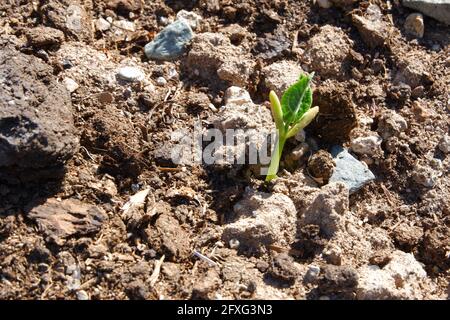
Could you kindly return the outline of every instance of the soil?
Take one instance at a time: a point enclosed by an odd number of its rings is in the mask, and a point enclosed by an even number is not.
[[[450,157],[445,136],[450,134],[450,28],[425,16],[425,36],[417,40],[403,30],[406,17],[413,12],[394,1],[349,1],[326,10],[311,1],[200,0],[196,1],[80,0],[21,1],[7,0],[0,3],[0,79],[13,79],[0,87],[0,289],[0,299],[283,299],[358,299],[363,298],[448,299],[450,263]],[[184,165],[173,163],[169,143],[173,131],[193,127],[198,120],[210,128],[218,110],[225,104],[224,93],[231,84],[246,88],[255,104],[266,106],[268,99],[264,68],[282,60],[298,64],[300,70],[314,73],[314,102],[321,110],[316,120],[306,129],[306,141],[289,140],[285,148],[285,157],[300,145],[303,152],[282,169],[277,180],[268,186],[249,166],[219,167],[204,164]],[[326,185],[335,164],[327,151],[334,143],[350,147],[353,138],[371,136],[378,132],[383,140],[375,156],[360,156],[377,178],[349,196],[342,185]],[[143,48],[182,9],[193,11],[203,17],[194,34],[218,33],[220,50],[196,37],[181,58],[170,62],[159,62],[146,59]],[[374,264],[380,268],[380,279],[396,268],[389,261],[400,251],[412,254],[426,274],[413,270],[410,277],[399,276],[406,285],[379,294],[362,285]],[[125,82],[115,75],[121,66],[138,66],[147,76],[144,82]],[[377,26],[364,25],[370,3],[380,6],[382,17]],[[273,224],[253,229],[239,219],[241,213],[249,223],[275,220]],[[237,225],[231,240],[221,235],[232,223]],[[262,240],[252,249],[254,237],[245,230],[254,230]],[[16,140],[10,139],[19,124],[25,128]],[[98,27],[99,18],[113,22],[104,30]],[[68,77],[78,85],[68,96]],[[321,268],[318,277],[311,276],[311,265]],[[10,100],[21,100],[20,109],[11,108]],[[289,211],[289,220],[283,220],[284,210]],[[134,205],[124,205],[133,197]],[[262,218],[251,217],[259,212]]]

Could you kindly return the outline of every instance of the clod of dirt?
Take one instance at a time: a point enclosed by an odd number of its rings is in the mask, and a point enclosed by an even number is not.
[[[403,224],[398,225],[393,232],[393,236],[398,244],[403,247],[410,250],[416,246],[422,238],[424,234],[423,229],[418,226],[411,226],[405,223],[401,223]]]
[[[37,27],[30,29],[26,30],[26,34],[25,34],[27,38],[28,44],[36,48],[43,48],[56,45],[60,45],[64,40],[64,33],[60,30],[49,27],[39,26],[41,27]]]
[[[303,225],[307,225],[311,224],[320,226],[321,233],[328,237],[332,237],[339,229],[345,228],[342,222],[343,216],[348,209],[349,202],[348,195],[348,190],[344,184],[340,183],[331,183],[324,186],[320,191],[304,213],[301,223]]]
[[[400,52],[395,54],[398,69],[395,74],[393,82],[396,84],[399,83],[406,83],[413,89],[418,86],[432,82],[432,78],[428,72],[429,68],[428,61],[424,60],[424,57],[422,52],[416,50],[412,50],[404,53]]]
[[[226,129],[236,129],[235,134],[235,142],[231,144],[221,145],[214,151],[215,165],[220,167],[233,165],[243,153],[251,147],[256,150],[258,150],[263,147],[269,133],[275,129],[270,110],[266,106],[254,104],[251,99],[247,91],[241,88],[232,86],[225,91],[225,106],[221,107],[218,113],[211,116],[210,120],[214,125],[214,127],[220,130],[226,139]],[[253,159],[258,162],[261,159]]]
[[[349,189],[349,193],[353,193],[361,188],[370,181],[375,179],[374,175],[365,165],[355,158],[345,149],[339,146],[335,146],[330,150],[336,165],[333,173],[328,182],[343,182]]]
[[[292,242],[295,236],[296,214],[295,207],[291,199],[284,195],[275,193],[272,194],[260,192],[248,189],[243,199],[234,206],[234,213],[238,216],[235,221],[225,225],[222,236],[223,240],[227,242],[233,239],[237,239],[243,248],[252,248],[260,251],[262,247],[274,244],[286,246]]]
[[[17,51],[9,46],[0,49],[0,73],[3,79],[0,86],[0,167],[36,168],[55,167],[60,166],[76,152],[78,144],[73,123],[72,108],[70,97],[63,85],[58,84],[52,74],[52,69],[33,56],[28,56]],[[29,179],[33,176],[31,172]]]
[[[275,91],[277,95],[281,98],[282,94],[293,84],[298,80],[301,73],[303,72],[300,66],[296,63],[292,61],[284,61],[276,62],[267,66],[262,69],[262,73],[264,78],[264,84],[267,89]]]
[[[189,257],[192,251],[190,248],[190,236],[180,225],[177,219],[166,213],[159,216],[153,227],[151,224],[145,231],[149,245],[159,253],[164,254],[170,259],[176,261],[184,260]]]
[[[430,188],[434,187],[437,182],[437,180],[439,176],[438,172],[432,168],[428,166],[418,163],[414,168],[413,172],[412,173],[412,177],[413,181],[422,186],[427,187],[425,188]]]
[[[285,253],[281,253],[275,255],[272,259],[271,265],[270,267],[269,274],[273,277],[286,283],[293,284],[299,275],[299,269],[295,266],[294,261],[292,257]]]
[[[166,27],[156,36],[154,40],[146,45],[144,49],[146,56],[151,59],[167,61],[176,59],[182,55],[188,43],[194,35],[188,23],[183,20],[177,20]]]
[[[108,87],[113,87],[117,84],[116,77],[116,73],[117,65],[108,59],[107,55],[103,52],[94,49],[80,43],[72,42],[70,43],[64,43],[58,51],[56,58],[60,63],[69,62],[70,64],[70,68],[66,69],[61,74],[72,79],[73,79],[81,84],[88,85],[92,83],[95,87],[99,87],[101,85]]]
[[[361,267],[358,271],[358,287],[356,291],[358,299],[421,299],[425,298],[423,291],[418,288],[427,286],[430,290],[434,287],[429,280],[425,271],[417,260],[411,254],[396,250],[390,256],[390,261],[387,265],[380,269],[379,267],[371,265]]]
[[[30,210],[27,215],[31,219],[35,220],[39,227],[45,235],[58,244],[63,244],[65,239],[74,235],[87,235],[98,231],[106,217],[105,213],[98,207],[84,203],[78,200],[70,199],[59,201],[50,197],[45,203],[35,207]]]
[[[308,162],[308,171],[314,178],[319,179],[324,183],[327,183],[330,177],[332,176],[335,165],[332,157],[330,153],[325,150],[320,150],[311,156]]]
[[[413,13],[407,16],[404,26],[406,33],[417,38],[422,38],[424,34],[424,22],[422,14],[418,13]]]
[[[435,265],[444,270],[448,270],[450,267],[450,260],[448,256],[450,249],[450,230],[447,226],[443,225],[425,232],[424,239],[421,251],[421,256],[423,259],[423,261],[433,266]]]
[[[318,291],[322,294],[330,295],[334,295],[340,298],[346,298],[348,299],[353,297],[353,293],[358,283],[358,276],[357,272],[353,267],[349,266],[343,266],[325,265],[322,270],[320,276],[318,286]]]
[[[92,38],[92,15],[90,10],[93,6],[92,1],[90,0],[83,1],[82,5],[79,0],[52,0],[44,4],[40,9],[43,15],[43,20],[45,24],[54,26],[58,29],[65,32],[68,37],[76,40],[89,42]]]
[[[209,268],[205,273],[203,273],[201,278],[197,280],[192,290],[192,299],[215,299],[216,297],[215,295],[218,288],[221,286],[222,282],[219,274],[216,269]]]
[[[386,139],[393,136],[397,136],[400,132],[407,130],[408,125],[405,119],[399,114],[392,110],[387,110],[383,112],[379,119],[378,128],[377,130],[384,139]]]
[[[404,83],[401,82],[397,85],[391,85],[388,90],[388,97],[392,99],[397,102],[400,106],[402,106],[410,99],[411,95],[411,87],[408,85]]]
[[[352,92],[344,88],[339,82],[328,79],[315,89],[313,95],[313,100],[315,105],[319,106],[319,113],[315,120],[306,128],[306,132],[310,132],[327,143],[342,143],[348,141],[350,136],[350,132],[357,126],[357,120],[356,116],[355,105],[352,100]]]
[[[235,46],[231,44],[230,39],[223,35],[218,33],[202,33],[194,37],[192,41],[191,49],[188,54],[187,61],[187,67],[194,75],[198,75],[199,77],[209,81],[213,79],[226,81],[233,85],[244,87],[248,86],[250,77],[254,70],[255,64],[250,55],[240,46]]]
[[[379,7],[375,4],[371,4],[367,9],[364,16],[355,15],[357,14],[352,15],[352,22],[357,28],[363,40],[369,47],[374,48],[378,46],[382,46],[390,34],[391,27],[389,23],[383,20],[383,16],[381,11]]]
[[[325,78],[343,78],[351,60],[351,56],[353,43],[343,31],[341,28],[335,27],[330,25],[321,26],[320,32],[312,37],[308,42],[304,55],[304,61],[311,71],[315,71],[321,76]]]

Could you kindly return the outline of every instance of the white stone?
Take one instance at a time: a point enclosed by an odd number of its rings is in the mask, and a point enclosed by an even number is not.
[[[89,296],[86,291],[82,290],[78,291],[77,291],[76,295],[78,300],[89,300]]]
[[[76,82],[71,78],[66,77],[66,78],[63,79],[63,83],[68,91],[71,93],[72,93],[78,89],[79,87],[78,83]]]
[[[141,81],[145,79],[145,75],[143,71],[136,67],[126,66],[127,67],[122,67],[118,70],[117,74],[119,78],[123,80],[130,81],[130,82]]]
[[[234,104],[241,105],[247,103],[252,103],[252,100],[249,93],[246,90],[236,86],[232,86],[227,89],[224,95],[225,104]]]
[[[118,21],[114,21],[113,24],[115,27],[128,31],[134,32],[136,31],[136,27],[134,23],[130,21],[126,20],[116,20]]]
[[[319,266],[311,265],[310,265],[304,279],[307,282],[313,282],[317,279],[319,275],[321,270]]]
[[[183,20],[194,30],[198,27],[202,18],[201,16],[193,12],[188,11],[184,10],[180,10],[177,14],[177,16],[176,16],[178,20]]]
[[[110,22],[102,18],[100,18],[95,21],[95,26],[98,31],[107,31],[111,26]]]
[[[362,155],[366,155],[373,156],[380,152],[380,148],[382,140],[378,135],[370,135],[372,136],[360,137],[356,138],[351,141],[351,150],[356,153]]]
[[[157,85],[160,86],[165,86],[167,84],[167,80],[163,77],[158,77],[156,80]]]

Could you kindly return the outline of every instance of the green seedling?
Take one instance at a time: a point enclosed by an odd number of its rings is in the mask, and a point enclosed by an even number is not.
[[[273,153],[266,178],[266,182],[275,178],[277,174],[282,153],[286,140],[294,136],[311,122],[319,112],[319,107],[315,107],[311,108],[312,102],[312,90],[310,86],[314,73],[310,75],[301,75],[298,81],[287,89],[282,96],[281,103],[276,93],[272,90],[269,95],[272,113],[278,132],[278,140]]]

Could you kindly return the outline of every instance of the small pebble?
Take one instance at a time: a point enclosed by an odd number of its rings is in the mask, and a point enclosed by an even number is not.
[[[78,83],[77,83],[72,79],[67,77],[63,79],[63,83],[68,91],[71,93],[72,93],[78,89],[79,87]]]
[[[130,21],[126,20],[119,20],[114,22],[113,21],[113,25],[121,29],[128,31],[134,32],[136,31],[136,27],[134,23]]]
[[[95,25],[97,30],[100,31],[106,31],[111,28],[111,23],[106,20],[102,18],[100,18],[96,20]]]
[[[140,68],[132,67],[123,67],[119,69],[117,74],[119,78],[123,79],[124,80],[132,82],[144,80],[145,76],[144,72],[139,69]]]
[[[237,239],[231,239],[229,242],[229,247],[232,249],[237,249],[239,247],[240,243]]]
[[[89,296],[86,291],[82,290],[81,290],[76,293],[76,295],[78,300],[89,300]]]
[[[305,282],[314,282],[318,277],[320,273],[320,267],[314,265],[310,265],[308,270],[304,278]]]
[[[175,78],[178,74],[176,69],[172,67],[171,67],[168,72],[168,78],[170,79]]]
[[[180,10],[177,14],[177,20],[183,20],[194,30],[198,27],[202,18],[201,16],[193,12],[188,11],[184,10]]]
[[[167,80],[163,77],[158,77],[156,80],[157,85],[161,86],[165,86],[167,84]]]
[[[404,26],[406,32],[411,35],[417,38],[422,38],[424,34],[424,24],[423,15],[419,13],[413,13],[407,16]]]

